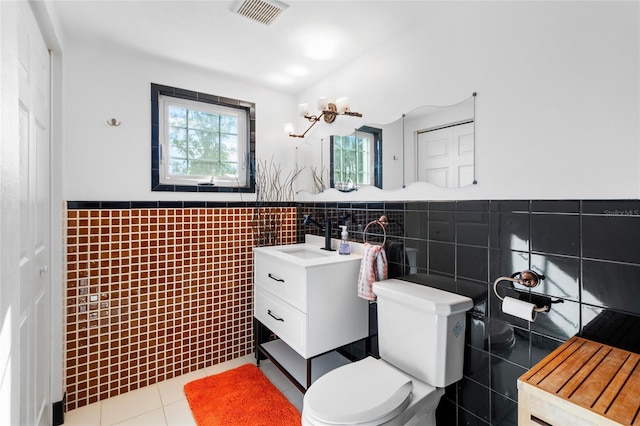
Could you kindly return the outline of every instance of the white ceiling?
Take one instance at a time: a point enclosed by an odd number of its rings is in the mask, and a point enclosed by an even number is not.
[[[424,16],[428,1],[391,1],[369,0],[337,1],[287,0],[288,8],[269,26],[235,14],[236,1],[203,0],[196,1],[184,0],[144,0],[140,1],[124,0],[97,1],[83,0],[53,0],[54,7],[62,28],[64,43],[73,43],[80,40],[94,45],[98,49],[113,45],[195,66],[201,67],[290,93],[296,93],[402,30]],[[327,48],[329,57],[320,59],[310,57],[321,53],[322,48]]]

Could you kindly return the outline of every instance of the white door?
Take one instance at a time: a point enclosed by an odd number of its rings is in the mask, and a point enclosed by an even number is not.
[[[458,187],[472,184],[473,180],[474,146],[474,132],[473,123],[467,123],[419,133],[417,143],[417,160],[418,180],[429,182],[442,187]]]
[[[31,425],[45,425],[51,423],[51,406],[49,393],[50,369],[49,365],[50,355],[49,329],[50,313],[50,269],[50,126],[50,66],[49,53],[28,2],[19,2],[18,13],[18,46],[20,157],[20,217],[15,220],[20,223],[20,307],[19,328],[20,350],[20,424]]]

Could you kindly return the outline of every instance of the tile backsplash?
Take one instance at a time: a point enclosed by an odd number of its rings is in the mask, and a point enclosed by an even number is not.
[[[394,252],[389,258],[393,276],[416,274],[476,290],[487,296],[467,316],[464,379],[447,388],[438,410],[438,424],[517,425],[517,378],[575,333],[595,338],[606,334],[613,346],[638,344],[635,322],[628,320],[640,316],[640,300],[634,291],[640,286],[640,200],[477,200],[473,201],[412,202],[299,203],[290,205],[281,243],[302,242],[305,234],[323,235],[318,228],[302,225],[302,214],[348,225],[351,240],[361,242],[367,224],[385,213],[390,222],[385,231],[388,245]],[[250,203],[158,202],[69,202],[66,220],[67,261],[65,370],[68,410],[253,351],[252,350],[252,245],[251,223],[254,206]],[[539,314],[534,323],[504,314],[492,290],[494,279],[531,268],[547,277],[533,291],[501,284],[501,293],[550,296],[555,302],[550,312]],[[366,241],[382,241],[383,229],[373,225],[367,230]]]
[[[414,273],[425,275],[419,281],[451,282],[451,292],[462,284],[485,294],[485,300],[468,313],[467,324],[464,377],[460,382],[447,388],[438,410],[438,424],[517,425],[517,378],[572,335],[581,334],[596,339],[609,339],[608,343],[636,351],[640,348],[635,318],[640,317],[640,298],[635,296],[640,283],[640,201],[634,200],[497,200],[469,201],[362,203],[303,203],[298,205],[298,239],[305,233],[318,233],[316,229],[302,226],[300,215],[307,214],[348,225],[351,239],[362,242],[364,227],[383,213],[389,217],[390,223],[386,230],[387,241],[404,248],[404,253],[389,260],[399,274]],[[517,285],[512,289],[505,283],[500,284],[500,294],[552,297],[553,302],[551,312],[539,314],[533,323],[503,313],[493,291],[494,279],[530,269],[547,276],[539,286],[530,291]],[[367,235],[367,239],[381,237],[380,229],[372,227],[374,235]],[[612,334],[612,329],[627,331]]]
[[[159,207],[162,203],[140,208],[134,203],[81,203],[69,203],[66,215],[66,232],[65,359],[65,377],[68,409],[72,409],[250,353],[253,349],[252,313],[253,309],[253,243],[252,222],[255,209],[244,207]],[[295,241],[295,208],[283,208],[284,218],[281,236],[282,244]]]

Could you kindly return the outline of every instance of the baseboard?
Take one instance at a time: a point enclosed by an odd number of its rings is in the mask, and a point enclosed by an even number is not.
[[[64,424],[65,411],[66,401],[66,393],[65,391],[62,401],[54,402],[52,405],[52,426],[58,426]]]

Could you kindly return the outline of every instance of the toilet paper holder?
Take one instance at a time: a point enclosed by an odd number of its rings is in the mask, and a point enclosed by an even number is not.
[[[501,281],[508,281],[522,285],[528,288],[536,287],[545,277],[543,274],[539,274],[530,270],[527,270],[515,273],[510,276],[512,277],[500,277],[494,281],[493,290],[499,300],[504,301],[504,297],[500,296],[497,289],[498,285]],[[536,306],[534,309],[535,312],[546,312],[550,311],[550,305]]]

